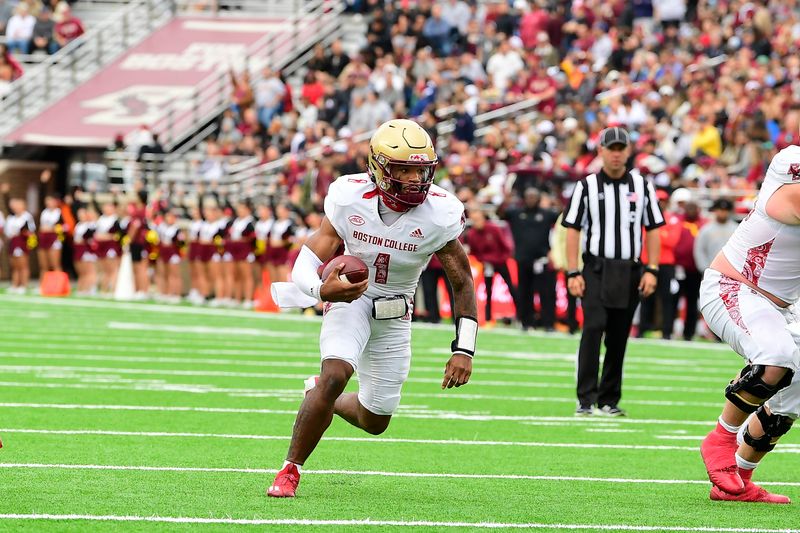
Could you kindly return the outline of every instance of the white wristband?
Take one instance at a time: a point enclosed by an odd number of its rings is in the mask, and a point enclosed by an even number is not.
[[[456,338],[451,344],[451,351],[454,353],[460,353],[473,358],[476,347],[476,341],[478,329],[478,321],[472,317],[458,317],[456,325]]]
[[[292,272],[292,280],[301,292],[318,300],[321,301],[320,290],[322,281],[316,271],[323,263],[310,248],[304,245],[301,250],[295,262]]]

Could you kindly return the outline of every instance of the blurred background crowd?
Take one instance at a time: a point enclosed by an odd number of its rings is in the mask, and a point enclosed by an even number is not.
[[[280,231],[287,262],[317,224],[328,187],[340,175],[365,172],[368,133],[390,117],[413,117],[432,135],[441,161],[435,180],[466,203],[471,225],[464,238],[486,283],[483,294],[500,291],[523,311],[498,315],[487,308],[486,321],[503,317],[521,326],[575,330],[580,322],[580,308],[566,296],[560,274],[564,267],[562,236],[556,222],[575,181],[601,167],[595,151],[600,130],[618,124],[630,130],[635,145],[629,164],[654,182],[669,223],[662,230],[662,290],[641,308],[640,334],[695,336],[697,290],[701,272],[751,205],[772,155],[798,140],[800,132],[800,58],[794,53],[800,39],[800,8],[796,1],[698,0],[575,0],[571,1],[349,0],[346,9],[364,16],[368,26],[357,50],[347,51],[341,42],[316,46],[300,84],[267,67],[257,76],[230,70],[230,106],[218,119],[215,133],[203,143],[194,186],[157,183],[158,168],[141,170],[134,200],[147,207],[145,222],[154,230],[170,212],[186,230],[212,205],[231,223],[249,210],[254,222],[252,241],[279,242],[273,223],[265,238],[266,221],[288,217],[292,230]],[[424,278],[419,318],[439,321],[436,288],[442,269],[433,261]],[[162,152],[157,136],[144,126],[110,148],[141,155]],[[255,188],[228,178],[231,166],[254,158],[263,165],[258,178],[269,186]],[[67,199],[77,220],[82,205],[92,212],[94,191],[75,188]],[[0,0],[0,26],[6,13],[33,12],[39,2]],[[197,289],[196,302],[217,292],[184,285],[176,295]],[[24,53],[8,34],[10,15],[6,27],[6,47]],[[270,270],[271,279],[284,279],[288,268]],[[229,301],[234,290],[221,288],[221,300]],[[262,221],[262,237],[255,236],[255,221]],[[238,300],[245,306],[251,298],[244,292]]]

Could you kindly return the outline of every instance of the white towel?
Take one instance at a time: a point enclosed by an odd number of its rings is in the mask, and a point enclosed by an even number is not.
[[[313,307],[319,303],[317,299],[307,295],[300,290],[294,283],[288,282],[276,282],[271,284],[271,294],[273,299],[278,306],[283,309],[296,308],[304,308]]]

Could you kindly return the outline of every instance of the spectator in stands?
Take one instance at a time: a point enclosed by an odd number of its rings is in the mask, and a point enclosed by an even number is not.
[[[306,64],[306,68],[310,71],[325,71],[327,60],[325,45],[321,42],[318,42],[313,49],[313,54]]]
[[[713,259],[722,248],[739,225],[730,216],[734,206],[732,202],[723,198],[714,201],[710,210],[713,214],[713,218],[704,225],[699,231],[694,246],[694,257],[698,270],[702,273],[709,267]]]
[[[9,52],[19,51],[22,54],[28,54],[30,50],[34,27],[36,23],[36,19],[30,12],[29,4],[22,2],[17,5],[14,11],[14,15],[9,19],[6,28],[6,44]]]
[[[681,236],[682,222],[679,214],[667,210],[671,194],[664,190],[658,190],[656,194],[666,223],[658,229],[660,240],[660,257],[657,276],[658,283],[656,292],[642,301],[638,336],[643,337],[646,332],[654,328],[656,317],[656,308],[660,309],[662,339],[670,339],[673,331],[675,314],[675,295],[677,291],[675,276],[675,249]],[[643,264],[649,264],[646,252],[644,249],[641,258]],[[677,203],[678,195],[674,195],[673,203]],[[683,189],[683,193],[689,192]]]
[[[442,17],[442,6],[436,3],[431,10],[431,15],[425,20],[422,35],[437,55],[449,55],[452,49],[453,45],[452,33],[453,29],[449,23]]]
[[[237,76],[233,69],[229,69],[229,73],[232,89],[232,93],[231,97],[233,110],[236,114],[241,116],[247,108],[249,108],[254,102],[253,90],[251,85],[249,72],[245,70],[241,75]]]
[[[12,0],[0,0],[0,34],[5,34],[6,27],[9,20],[13,16],[14,5],[12,4]]]
[[[13,79],[13,67],[8,60],[8,55],[4,54],[0,54],[0,97],[4,96],[8,93],[10,85]]]
[[[283,101],[286,94],[286,87],[279,77],[278,74],[269,67],[265,67],[262,74],[262,78],[255,83],[255,104],[257,107],[258,117],[261,124],[264,128],[268,128],[274,117],[282,112],[283,108]]]
[[[67,2],[59,2],[56,7],[53,18],[56,22],[54,30],[54,38],[59,47],[63,48],[68,44],[79,37],[85,32],[81,20],[75,16]]]
[[[21,77],[24,71],[19,63],[8,50],[7,45],[0,43],[0,54],[4,59],[4,64],[10,65],[11,71],[11,80],[15,80]]]
[[[513,284],[507,263],[511,257],[512,247],[508,237],[496,224],[491,221],[487,220],[485,213],[479,208],[469,210],[470,227],[467,233],[465,242],[471,255],[482,264],[486,296],[485,317],[487,322],[493,322],[492,307],[493,282],[495,273],[499,274],[505,283],[516,305],[518,305],[516,288]]]
[[[316,107],[324,93],[324,85],[322,81],[322,77],[325,73],[318,73],[312,70],[309,70],[304,79],[303,85],[301,89],[301,97],[307,99],[310,104]]]
[[[701,217],[699,205],[693,201],[688,201],[684,206],[683,210],[681,234],[675,249],[676,280],[678,281],[679,287],[675,303],[678,304],[681,297],[685,297],[685,316],[683,332],[683,338],[688,341],[693,339],[698,319],[698,304],[702,274],[697,268],[694,257],[694,249],[696,237],[706,221]]]
[[[58,51],[59,46],[54,37],[55,27],[55,23],[52,17],[52,13],[47,7],[43,7],[40,12],[33,30],[32,49],[33,52],[40,50],[47,52],[48,54],[52,54]]]
[[[350,58],[345,53],[341,41],[337,39],[331,44],[330,51],[330,55],[327,56],[323,66],[319,69],[335,78],[339,78],[345,68],[350,62]]]
[[[720,157],[722,153],[722,140],[719,132],[713,123],[710,116],[704,113],[697,117],[697,130],[692,142],[691,151],[690,155],[695,156],[707,155],[715,159]]]
[[[471,145],[475,137],[475,126],[473,118],[466,110],[463,102],[459,102],[456,107],[456,112],[453,118],[455,122],[455,128],[453,132],[453,137],[455,140],[464,141]]]
[[[487,72],[491,78],[492,84],[494,88],[502,93],[509,87],[511,81],[525,66],[518,52],[512,48],[508,40],[502,41],[498,49],[489,59],[486,68]]]

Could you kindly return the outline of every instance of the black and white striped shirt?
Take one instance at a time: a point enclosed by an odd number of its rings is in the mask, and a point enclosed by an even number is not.
[[[562,220],[562,226],[583,231],[583,250],[593,256],[602,258],[639,260],[641,254],[643,236],[642,227],[649,231],[662,226],[665,222],[659,207],[653,186],[636,171],[629,172],[620,179],[609,178],[602,170],[598,173],[590,175],[576,184],[569,206]]]

